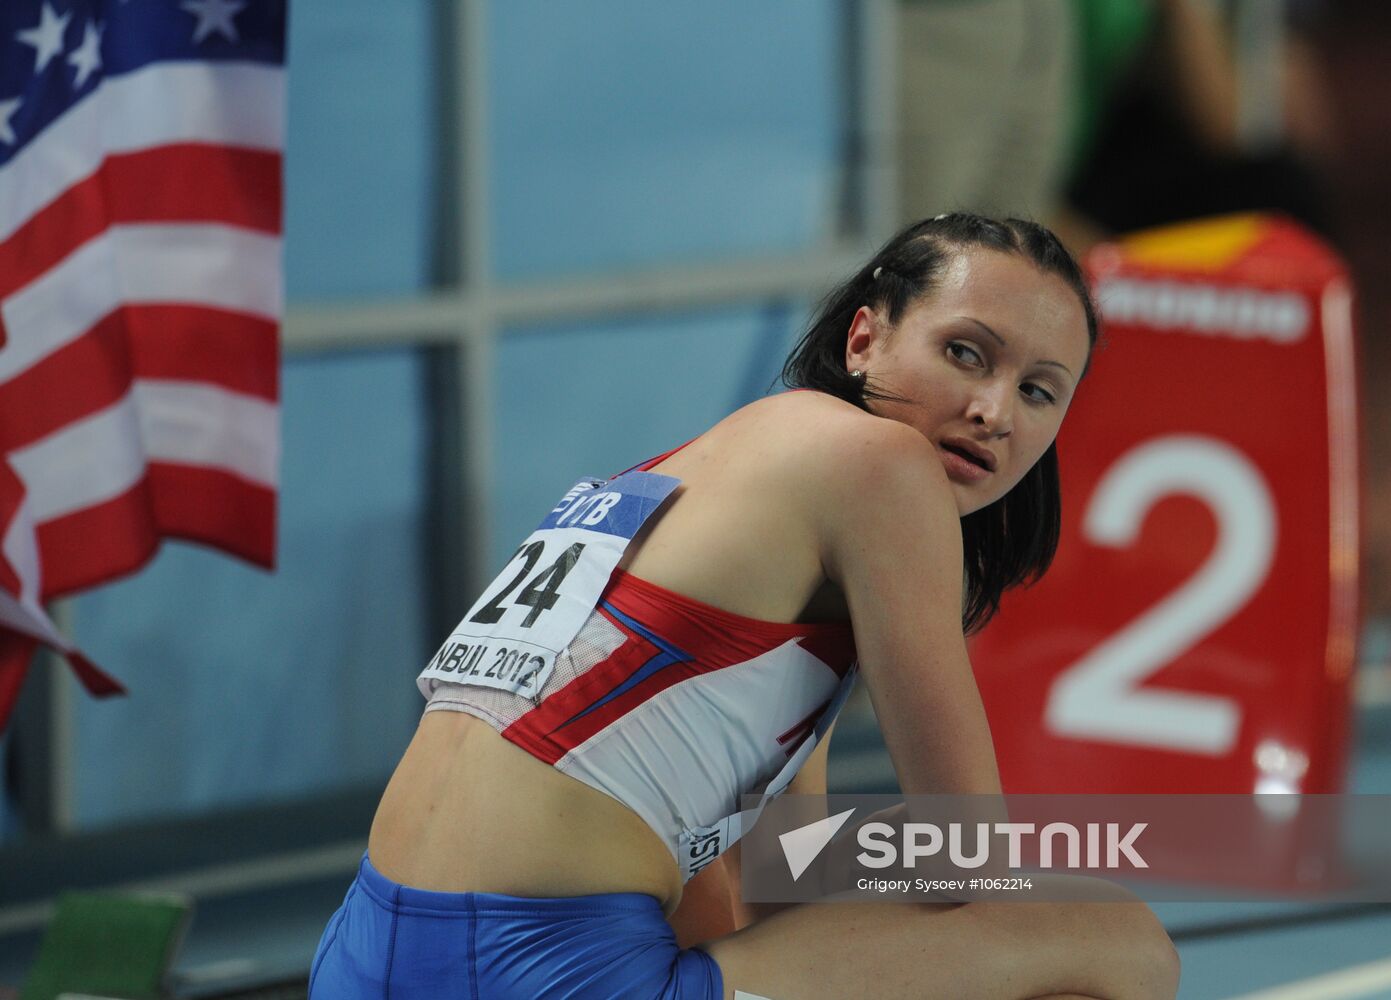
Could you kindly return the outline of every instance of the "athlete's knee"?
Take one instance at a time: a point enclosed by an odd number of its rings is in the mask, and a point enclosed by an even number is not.
[[[1101,927],[1118,989],[1114,996],[1142,1000],[1175,1000],[1180,974],[1180,959],[1168,932],[1149,905],[1126,892],[1127,899],[1098,904],[1092,903],[1068,904],[1082,909],[1081,919],[1097,921]]]
[[[1130,924],[1129,932],[1136,962],[1146,987],[1139,995],[1145,997],[1153,997],[1157,1000],[1173,1000],[1177,993],[1181,968],[1180,958],[1169,934],[1151,908],[1143,902],[1137,901],[1132,903],[1116,904],[1127,908],[1126,917]]]
[[[1091,896],[1098,901],[1039,903],[984,902],[968,904],[966,913],[1005,946],[999,953],[1015,956],[1021,981],[1038,980],[1056,986],[1051,992],[1074,992],[1120,1000],[1175,1000],[1179,977],[1179,959],[1170,937],[1150,907],[1126,890],[1099,882]]]

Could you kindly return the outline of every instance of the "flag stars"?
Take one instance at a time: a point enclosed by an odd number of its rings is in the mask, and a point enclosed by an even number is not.
[[[15,137],[10,120],[18,109],[21,103],[19,98],[7,100],[0,100],[0,144],[11,145],[15,144]]]
[[[207,37],[215,32],[222,35],[231,42],[239,41],[237,30],[232,19],[246,7],[244,0],[183,0],[180,7],[198,19],[192,39],[195,44],[202,43]]]
[[[86,24],[82,42],[66,59],[77,71],[73,89],[81,90],[90,75],[101,67],[100,43],[102,30],[92,20]]]
[[[19,41],[35,48],[35,73],[42,72],[50,61],[63,50],[63,36],[71,16],[71,11],[59,16],[48,2],[44,2],[41,8],[39,24],[32,28],[17,32],[16,37]]]

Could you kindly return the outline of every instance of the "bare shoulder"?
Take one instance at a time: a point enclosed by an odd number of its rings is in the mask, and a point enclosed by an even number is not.
[[[843,400],[818,392],[788,392],[763,399],[741,409],[725,421],[732,431],[751,442],[757,441],[762,459],[794,473],[800,471],[809,477],[830,476],[841,479],[882,466],[885,472],[918,466],[927,472],[942,471],[929,443],[915,430],[899,422],[875,416]]]
[[[661,586],[751,617],[791,622],[804,612],[829,580],[847,600],[851,589],[903,585],[904,592],[924,589],[914,574],[941,569],[945,584],[955,580],[958,595],[945,600],[959,606],[960,526],[954,497],[935,449],[917,430],[822,393],[799,392],[765,398],[738,410],[654,469],[682,480],[681,492],[635,548],[624,568]],[[827,613],[841,598],[832,594],[816,613]]]
[[[960,518],[946,473],[931,444],[917,430],[897,421],[876,416],[822,392],[789,393],[759,401],[734,415],[745,423],[741,433],[761,442],[771,472],[811,522],[817,525],[824,555],[832,557],[848,538],[874,538],[891,546],[911,537],[914,547],[946,545],[949,550],[960,545]]]
[[[902,422],[875,416],[839,400],[804,393],[773,401],[749,424],[777,443],[780,494],[812,536],[822,576],[842,593],[854,630],[857,654],[900,784],[906,792],[998,792],[999,782],[991,741],[962,633],[964,551],[957,498],[935,446],[918,430]]]

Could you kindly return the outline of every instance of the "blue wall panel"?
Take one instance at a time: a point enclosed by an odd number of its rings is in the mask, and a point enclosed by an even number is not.
[[[499,350],[497,385],[508,388],[498,395],[496,418],[494,520],[491,553],[492,565],[501,566],[524,536],[532,530],[567,488],[583,475],[611,475],[695,437],[737,407],[766,394],[804,320],[803,306],[774,304],[511,330]]]
[[[388,7],[370,0],[336,0],[332,2],[291,2],[289,21],[289,111],[286,156],[286,281],[290,300],[329,300],[405,294],[426,288],[432,236],[435,130],[432,116],[435,63],[431,46],[433,5],[424,0],[394,0]]]
[[[839,110],[844,81],[840,5],[826,0],[712,0],[700,3],[660,4],[603,0],[574,5],[534,0],[510,0],[489,7],[494,267],[502,278],[527,278],[796,251],[831,236],[842,175]]]

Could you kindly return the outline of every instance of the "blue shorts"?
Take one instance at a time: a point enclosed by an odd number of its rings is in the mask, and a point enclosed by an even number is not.
[[[681,950],[656,897],[638,893],[618,893],[562,898],[528,898],[480,892],[446,893],[401,886],[376,871],[364,855],[358,874],[326,928],[313,963],[310,980],[310,1000],[534,1000],[551,997],[584,1000],[723,1000],[723,982],[719,966],[708,954],[695,949]]]

